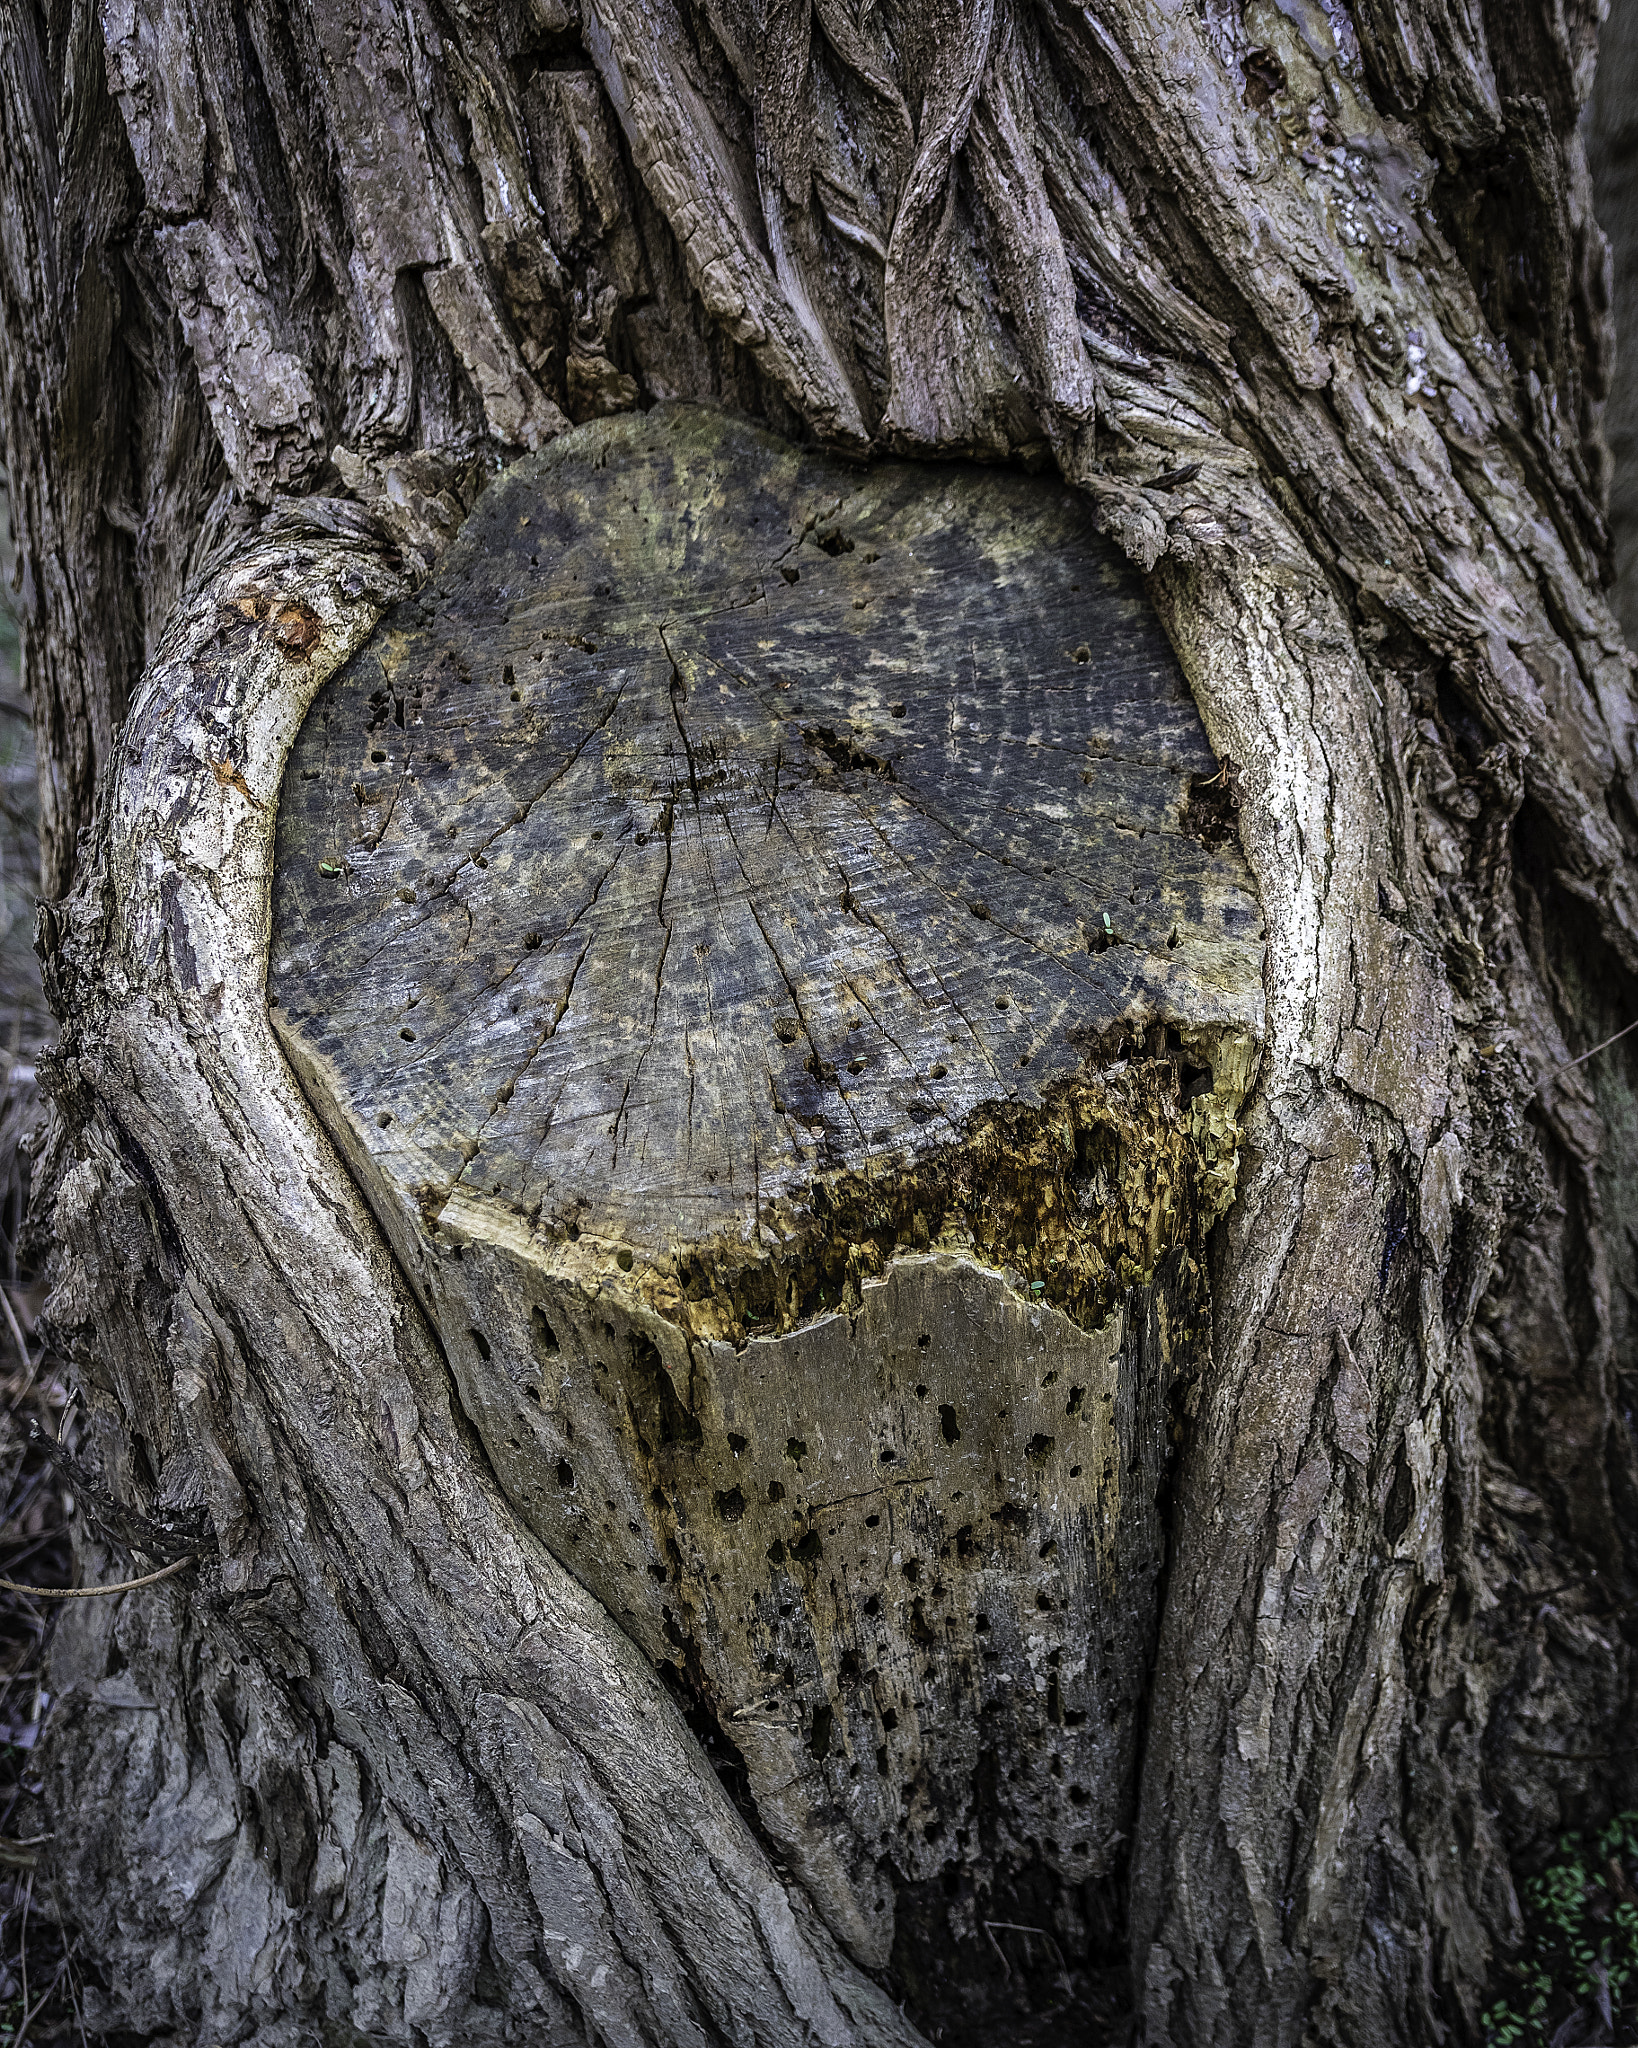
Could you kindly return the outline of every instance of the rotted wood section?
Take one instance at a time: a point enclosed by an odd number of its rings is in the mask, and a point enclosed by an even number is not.
[[[1232,794],[1142,588],[1060,484],[971,466],[847,468],[711,411],[666,407],[578,430],[494,482],[435,577],[318,696],[289,762],[279,821],[269,991],[282,1042],[422,1293],[490,1462],[519,1513],[669,1673],[753,1820],[858,1958],[915,1982],[919,1956],[977,1941],[1021,1886],[1084,1953],[1087,1901],[1121,1861],[1163,1552],[1159,1496],[1207,1321],[1201,1238],[1233,1195],[1236,1111],[1254,1069],[1262,1005],[1260,917],[1232,833]]]

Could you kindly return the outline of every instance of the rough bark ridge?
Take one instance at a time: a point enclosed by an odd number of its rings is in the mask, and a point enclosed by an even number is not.
[[[216,1062],[267,1041],[243,963],[199,975],[212,889],[163,855],[174,796],[137,743],[207,691],[184,667],[216,628],[203,585],[161,645],[185,572],[290,494],[335,528],[346,491],[417,569],[431,562],[496,459],[595,413],[666,395],[724,399],[852,449],[1056,462],[1146,572],[1218,753],[1237,763],[1240,833],[1269,925],[1267,1050],[1215,1269],[1215,1355],[1181,1465],[1130,1890],[1139,2021],[1153,2041],[1420,2041],[1468,2023],[1515,1912],[1510,1872],[1634,1767],[1607,1735],[1628,1705],[1635,1503],[1623,1287],[1633,1279],[1620,1135],[1638,1078],[1627,1047],[1564,1064],[1632,1014],[1638,985],[1638,817],[1629,663],[1598,590],[1605,480],[1596,423],[1611,343],[1579,124],[1594,62],[1592,10],[1426,4],[962,5],[858,16],[833,0],[768,9],[540,5],[528,10],[14,9],[4,63],[7,448],[29,568],[29,652],[58,885],[98,787],[104,803],[52,969],[69,1028],[59,1071],[63,1329],[72,1332],[111,1472],[133,1502],[208,1502],[221,1579],[85,1621],[63,1653],[98,1736],[60,1746],[69,1866],[90,1877],[168,1828],[200,1870],[102,1934],[115,1983],[171,1939],[173,2007],[139,2017],[216,2038],[316,2001],[331,1952],[371,1986],[382,2038],[500,2028],[527,1961],[545,2014],[581,1965],[549,1968],[508,1931],[547,1911],[531,1842],[610,1843],[585,1813],[483,1830],[434,1795],[454,1782],[435,1702],[473,1673],[520,1787],[563,1737],[513,1643],[458,1647],[427,1556],[506,1555],[522,1601],[560,1579],[502,1518],[451,1533],[434,1475],[466,1454],[447,1388],[345,1183],[314,1149],[231,1190],[168,1117],[219,1132],[223,1158],[269,1152],[275,1116],[217,1081]],[[744,1991],[747,2038],[784,2039],[818,1969],[849,2039],[894,2025],[803,1920],[742,1947],[731,1901],[764,1897],[755,1853],[655,1705],[730,1917],[675,1938],[762,1972]],[[400,1480],[373,1589],[324,1583],[308,1503],[355,1482],[294,1485],[300,1448],[378,1427]],[[240,540],[237,569],[337,656],[387,594],[378,543]],[[656,1933],[620,1985],[608,2038],[692,2039],[665,2000],[673,1935]],[[271,802],[279,745],[220,752],[200,722],[185,804]],[[359,1416],[342,1393],[350,1317],[368,1317],[397,1406]],[[369,1718],[324,1689],[349,1656],[372,1604],[391,1616]],[[572,1638],[618,1667],[617,1637],[560,1588],[565,1623],[525,1638],[551,1658]],[[267,1936],[236,1912],[237,1961],[209,1966],[211,1913],[261,1887]],[[270,1054],[255,1070],[297,1145],[318,1143]],[[256,1239],[312,1179],[311,1235]],[[343,629],[332,587],[352,563],[362,576]],[[382,1730],[392,1708],[409,1761],[394,1776]],[[656,1896],[620,1927],[676,1926]],[[605,1725],[643,1712],[637,1672]]]
[[[739,1750],[760,1826],[856,1959],[938,1988],[923,2003],[947,2027],[996,1957],[979,1924],[1040,1920],[1002,1899],[1032,1886],[1078,1972],[1089,1944],[1078,1905],[1124,1866],[1165,1539],[1157,1505],[1207,1329],[1203,1239],[1234,1197],[1234,1117],[1254,1071],[1263,1003],[1260,910],[1213,800],[1224,787],[1185,681],[1135,574],[1062,482],[974,464],[846,466],[707,408],[667,405],[578,429],[498,479],[439,566],[317,697],[284,773],[267,988],[278,1037],[433,1321],[491,1465],[515,1510]]]

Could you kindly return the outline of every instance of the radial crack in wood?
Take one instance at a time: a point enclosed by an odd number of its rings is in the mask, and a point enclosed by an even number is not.
[[[668,1673],[836,1933],[861,1961],[915,1978],[921,1956],[1044,1872],[1060,1906],[1117,1868],[1133,1805],[1139,1708],[1155,1630],[1169,1446],[1208,1321],[1201,1241],[1234,1192],[1236,1112],[1254,1068],[1263,1011],[1260,915],[1233,834],[1234,793],[1140,584],[1062,484],[971,466],[850,468],[703,409],[669,407],[580,429],[496,481],[421,595],[398,606],[316,699],[288,765],[278,824],[269,991],[281,1040],[429,1309],[486,1454],[517,1511]]]

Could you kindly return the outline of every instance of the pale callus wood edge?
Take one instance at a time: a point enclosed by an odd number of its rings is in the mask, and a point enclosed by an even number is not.
[[[213,1570],[227,1628],[262,1611],[281,1576],[301,1590],[289,1622],[317,1679],[345,1678],[334,1704],[343,1740],[386,1793],[395,1827],[438,1850],[400,1867],[394,1912],[412,1929],[468,1898],[487,1915],[490,1947],[513,1978],[513,2015],[555,2031],[583,2010],[609,2039],[672,2044],[746,2032],[760,2042],[913,2045],[916,2031],[838,1952],[799,1894],[778,1881],[651,1671],[605,1613],[516,1521],[470,1452],[439,1354],[367,1211],[349,1189],[269,1030],[263,982],[273,804],[285,753],[321,680],[367,633],[395,581],[371,549],[302,531],[249,550],[182,606],[129,717],[104,818],[105,886],[72,901],[57,937],[61,972],[78,972],[83,996],[67,1056],[123,1118],[117,1131],[94,1111],[59,1213],[71,1241],[83,1208],[121,1181],[121,1159],[145,1158],[160,1178],[180,1291],[172,1322],[173,1460],[199,1473],[223,1550]],[[301,1916],[255,1862],[235,1865],[220,1905],[242,1927],[267,1927],[275,1982],[283,1937]],[[356,1631],[362,1611],[386,1621],[402,1662],[396,1678],[356,1689],[373,1656]],[[436,1998],[458,2015],[463,1966],[457,1950]],[[377,1969],[393,1980],[404,1936],[385,1929]],[[258,1377],[254,1412],[232,1393],[248,1370]],[[488,1820],[473,1811],[474,1783],[489,1788]],[[299,1539],[281,1543],[297,1499]]]

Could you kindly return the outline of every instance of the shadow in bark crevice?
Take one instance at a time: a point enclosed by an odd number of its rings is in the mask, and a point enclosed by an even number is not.
[[[993,1886],[975,1885],[970,1873],[952,1861],[938,1878],[912,1885],[895,1880],[898,1928],[885,1982],[935,2048],[1056,2048],[1072,2040],[1096,2048],[1128,2042],[1131,2028],[1125,1869],[1101,1882],[1068,1887],[1041,1861],[1003,1872]]]

